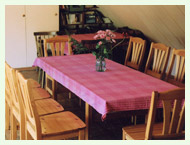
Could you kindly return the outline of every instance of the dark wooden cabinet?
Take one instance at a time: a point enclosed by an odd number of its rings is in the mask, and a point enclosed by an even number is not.
[[[96,6],[95,5],[90,7],[88,7],[80,5],[76,6],[68,5],[60,5],[59,8],[59,29],[60,33],[63,32],[64,34],[69,32],[71,34],[75,33],[77,34],[88,33],[92,33],[96,32],[101,29],[101,30],[106,29],[115,29],[115,28],[112,21],[108,18],[103,15],[100,11],[98,11]]]

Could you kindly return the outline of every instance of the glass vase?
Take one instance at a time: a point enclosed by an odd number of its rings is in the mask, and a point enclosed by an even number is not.
[[[105,59],[96,59],[96,71],[101,72],[107,71],[106,70],[106,64]]]

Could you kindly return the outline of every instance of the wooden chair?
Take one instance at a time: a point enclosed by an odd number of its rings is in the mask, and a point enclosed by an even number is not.
[[[146,41],[140,38],[136,37],[130,37],[130,39],[127,51],[125,60],[124,65],[134,68],[134,69],[139,70],[142,64],[143,59],[146,47],[145,44],[146,46]]]
[[[49,56],[48,53],[48,44],[50,45],[50,49],[52,54],[52,56],[62,56],[64,55],[65,47],[66,43],[68,43],[68,55],[71,55],[72,54],[72,50],[70,42],[70,37],[56,36],[57,37],[53,37],[48,39],[44,39],[44,55],[45,57]]]
[[[44,57],[44,47],[43,43],[44,44],[43,40],[46,39],[54,37],[57,35],[57,32],[53,31],[49,32],[34,32],[35,39],[37,51],[37,57]],[[38,83],[42,82],[41,83],[42,88],[44,88],[44,73],[41,68],[40,70],[39,68],[38,79]]]
[[[25,127],[24,110],[22,101],[22,94],[21,94],[18,81],[16,77],[16,70],[12,68],[6,63],[5,64],[6,75],[10,77],[7,78],[9,85],[10,83],[11,104],[10,106],[11,114],[11,139],[15,140],[17,137],[17,121],[20,127],[20,138],[21,140],[25,139]],[[35,101],[39,115],[45,115],[59,112],[64,110],[61,105],[51,98],[47,99],[48,98],[43,96],[43,95],[47,96],[45,90],[41,91],[41,88],[36,87],[37,82],[33,82],[35,81],[33,79],[31,82],[32,91],[33,91],[37,92],[33,95],[35,95]],[[17,72],[19,72],[18,69]]]
[[[169,65],[168,69],[166,73],[166,81],[180,87],[185,87],[185,49],[178,49],[174,48],[173,50],[171,59]],[[174,76],[172,76],[172,70],[175,68]],[[174,66],[174,63],[176,59],[176,66]]]
[[[13,69],[6,63],[5,64],[5,72],[8,77],[7,78],[8,83],[6,84],[9,84],[10,88],[9,92],[11,97],[11,102],[10,106],[12,107],[10,107],[11,113],[10,117],[11,119],[11,139],[14,139],[15,140],[17,136],[17,122],[19,123],[20,127],[20,139],[25,139],[25,131],[24,120],[24,116],[20,114],[23,114],[23,106],[20,106],[20,99],[15,96],[17,96],[16,91],[15,83],[13,79],[13,71],[12,73]]]
[[[162,79],[165,72],[169,56],[170,50],[170,48],[163,44],[159,43],[153,43],[152,41],[149,54],[145,68],[145,73],[150,75],[159,79]]]
[[[11,111],[10,113],[11,105],[11,95],[10,90],[11,92],[10,87],[10,85],[9,85],[7,73],[5,71],[5,131],[8,130],[10,130],[10,115]],[[5,70],[7,70],[6,67]]]
[[[52,56],[62,56],[64,55],[65,47],[66,43],[68,43],[68,55],[71,55],[72,53],[71,45],[70,42],[70,38],[68,37],[56,36],[58,37],[54,37],[49,39],[44,39],[44,51],[45,57],[48,57],[48,51],[47,46],[50,45],[50,49],[52,53]],[[57,94],[56,90],[57,84],[55,80],[50,76],[46,73],[45,81],[46,83],[45,87],[48,92],[53,96],[56,101],[57,99]],[[71,97],[71,93],[69,93],[69,98]],[[51,84],[50,86],[48,85]]]
[[[10,71],[9,71],[11,67],[5,62],[5,130],[9,130],[11,129],[12,131],[11,125],[11,121],[10,123],[11,117],[11,111],[12,105],[11,98],[14,97],[14,93],[13,95],[11,88],[13,87],[11,85],[10,87],[10,82],[11,84],[10,79],[11,79],[9,75],[10,73]],[[32,67],[34,68],[30,67],[25,67],[23,68],[16,68],[16,70],[21,71],[36,71],[36,68]],[[37,88],[41,86],[39,84],[35,82],[34,84],[33,82],[33,86]],[[12,137],[12,133],[10,133],[10,139],[15,138],[15,136]],[[42,97],[46,98],[44,97],[50,97],[50,95],[46,96],[48,95]],[[35,96],[39,98],[39,95]]]
[[[185,132],[183,129],[185,122],[185,89],[183,88],[179,88],[177,89],[171,90],[164,92],[159,93],[155,91],[152,94],[147,124],[143,124],[139,125],[125,127],[121,130],[123,130],[123,140],[127,139],[128,140],[134,140],[132,139],[139,140],[157,140],[178,139],[184,139],[185,137]],[[159,102],[160,104],[162,100],[163,106],[163,123],[155,123],[156,109]]]
[[[84,134],[85,124],[76,116],[72,113],[68,111],[53,114],[42,116],[40,117],[38,113],[36,105],[34,99],[34,91],[31,89],[32,87],[31,79],[27,80],[23,78],[23,77],[19,72],[18,74],[19,82],[21,87],[23,99],[24,101],[24,109],[26,116],[26,139],[31,140],[29,139],[42,140],[48,140],[65,139],[78,136],[80,140],[81,139],[84,139]]]
[[[44,44],[43,40],[46,39],[54,37],[58,34],[57,33],[52,31],[53,32],[34,32],[35,39],[37,51],[37,57],[44,57],[44,48],[43,44]]]

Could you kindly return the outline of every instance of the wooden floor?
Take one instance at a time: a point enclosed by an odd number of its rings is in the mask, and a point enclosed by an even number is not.
[[[92,140],[121,140],[122,138],[122,127],[129,125],[133,125],[131,122],[131,117],[127,115],[121,114],[123,115],[116,115],[117,117],[110,119],[108,119],[102,122],[101,117],[101,115],[94,110],[93,111],[93,118],[92,125],[90,129],[90,134],[89,139]],[[61,91],[60,92],[58,95],[58,102],[67,110],[71,111],[84,121],[84,115],[85,107],[84,109],[85,103],[82,101],[81,107],[79,104],[79,98],[74,94],[73,93],[71,99],[69,99],[68,94]],[[36,71],[29,71],[27,72],[23,72],[24,76],[27,78],[32,78],[36,80],[37,80],[38,74]],[[137,123],[144,123],[144,117],[143,115],[137,117]],[[9,137],[9,131],[7,131],[5,137],[8,141]],[[60,84],[58,87],[59,90],[64,90]]]

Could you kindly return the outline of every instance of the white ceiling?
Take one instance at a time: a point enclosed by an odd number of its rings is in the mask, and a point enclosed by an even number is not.
[[[114,25],[118,27],[127,26],[130,28],[137,29],[141,31],[148,37],[155,42],[159,42],[169,46],[172,48],[183,49],[185,48],[185,6],[183,5],[98,5],[99,9],[103,14],[111,19],[114,23]]]

